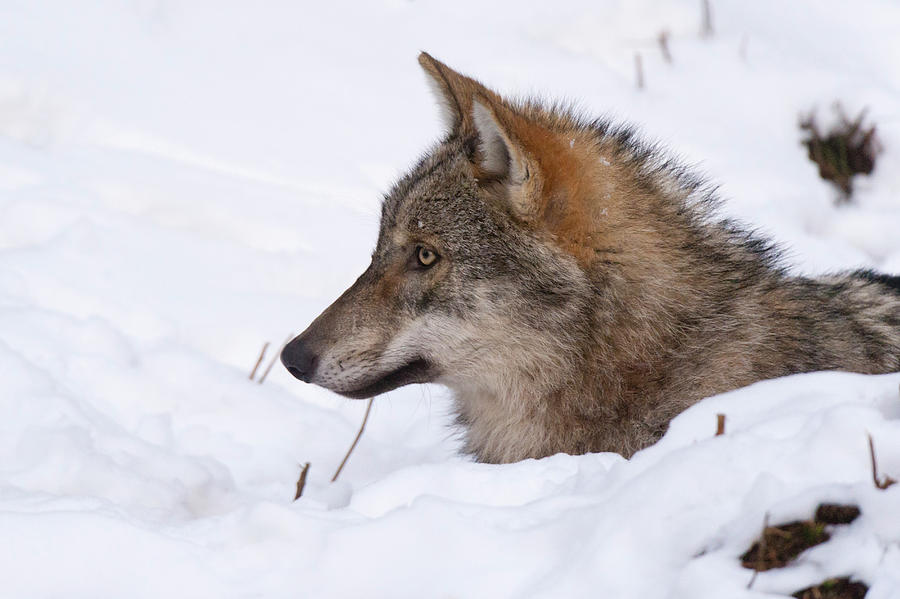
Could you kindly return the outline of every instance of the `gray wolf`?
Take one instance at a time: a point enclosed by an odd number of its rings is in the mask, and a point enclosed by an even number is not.
[[[282,351],[282,362],[295,377],[352,398],[368,398],[410,383],[438,382],[451,389],[466,451],[485,462],[506,462],[552,454],[612,451],[628,456],[658,439],[674,416],[700,399],[761,380],[800,372],[835,369],[879,374],[900,369],[900,278],[864,271],[814,278],[790,276],[780,265],[777,249],[731,222],[717,220],[713,192],[701,181],[636,138],[630,130],[600,120],[585,120],[565,108],[534,101],[511,101],[424,53],[418,58],[439,100],[447,134],[385,195],[379,236],[370,265],[357,281]]]

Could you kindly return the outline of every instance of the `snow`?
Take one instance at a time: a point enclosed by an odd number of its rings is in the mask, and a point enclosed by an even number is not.
[[[576,99],[585,111],[628,119],[721,184],[725,212],[781,241],[798,273],[864,266],[900,273],[900,42],[900,7],[888,1],[713,2],[715,36],[699,39],[699,3],[692,0],[540,3],[478,2],[265,3],[95,0],[7,3],[0,10],[0,559],[0,597],[641,597],[739,597],[785,595],[830,576],[851,575],[871,585],[870,599],[900,598],[900,485],[881,491],[872,485],[867,435],[874,437],[880,472],[900,476],[900,376],[816,373],[769,381],[705,400],[678,417],[663,440],[626,461],[618,455],[557,456],[502,466],[477,464],[458,454],[446,390],[428,386],[401,389],[376,400],[368,427],[337,484],[328,482],[359,426],[365,406],[298,382],[276,365],[263,385],[246,378],[262,345],[300,331],[363,270],[376,237],[380,194],[440,134],[439,115],[415,59],[421,49],[507,93]],[[857,181],[857,204],[839,209],[799,144],[798,115],[816,107],[826,120],[836,99],[853,115],[866,106],[886,150],[873,177]],[[863,516],[787,569],[761,573],[753,583],[737,559],[758,535],[767,513],[773,523],[809,516],[820,501],[857,502]],[[292,502],[300,466],[312,463],[304,497]],[[673,64],[664,62],[655,39],[667,29]],[[645,90],[635,89],[634,56],[643,56]],[[727,435],[714,437],[717,413],[726,413]]]

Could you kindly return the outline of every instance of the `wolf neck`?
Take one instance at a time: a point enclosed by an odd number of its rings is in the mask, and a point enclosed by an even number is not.
[[[649,173],[639,164],[623,161],[620,149],[601,146],[591,159],[584,158],[576,188],[550,190],[565,197],[566,212],[553,218],[547,240],[572,255],[591,283],[583,292],[592,310],[587,330],[577,336],[562,367],[533,368],[523,374],[507,373],[495,384],[455,389],[460,423],[466,428],[467,449],[482,461],[503,462],[561,452],[616,451],[627,456],[660,437],[670,419],[697,399],[751,382],[753,368],[741,352],[719,352],[723,373],[712,370],[700,373],[695,366],[699,354],[720,341],[724,331],[743,329],[753,343],[766,336],[765,325],[769,308],[746,289],[783,276],[772,266],[766,249],[743,243],[723,225],[704,222],[691,206],[693,190],[678,183],[663,172]]]
[[[466,429],[467,449],[482,461],[503,462],[552,454],[615,451],[627,456],[660,438],[673,417],[700,399],[761,380],[802,372],[837,369],[866,373],[892,372],[900,368],[900,300],[888,285],[856,273],[815,280],[789,276],[778,266],[777,255],[770,246],[730,224],[711,220],[712,202],[703,189],[664,167],[654,167],[649,154],[607,138],[596,140],[573,137],[571,143],[553,145],[557,160],[565,153],[566,168],[544,161],[541,192],[545,194],[533,213],[542,218],[537,241],[566,253],[585,276],[585,288],[573,291],[589,312],[587,320],[549,332],[544,348],[563,346],[564,358],[538,348],[512,370],[496,374],[490,384],[455,389],[460,422]]]

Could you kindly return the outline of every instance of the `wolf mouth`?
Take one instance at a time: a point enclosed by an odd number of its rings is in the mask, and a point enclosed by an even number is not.
[[[430,362],[422,358],[418,358],[386,374],[365,386],[352,391],[340,392],[340,394],[352,399],[366,399],[392,390],[408,384],[429,382],[434,380],[434,370]]]

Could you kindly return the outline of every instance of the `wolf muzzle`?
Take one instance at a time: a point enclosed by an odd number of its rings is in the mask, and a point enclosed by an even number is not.
[[[311,382],[319,360],[318,356],[301,334],[285,346],[281,353],[281,361],[291,375],[300,380],[307,383]]]

